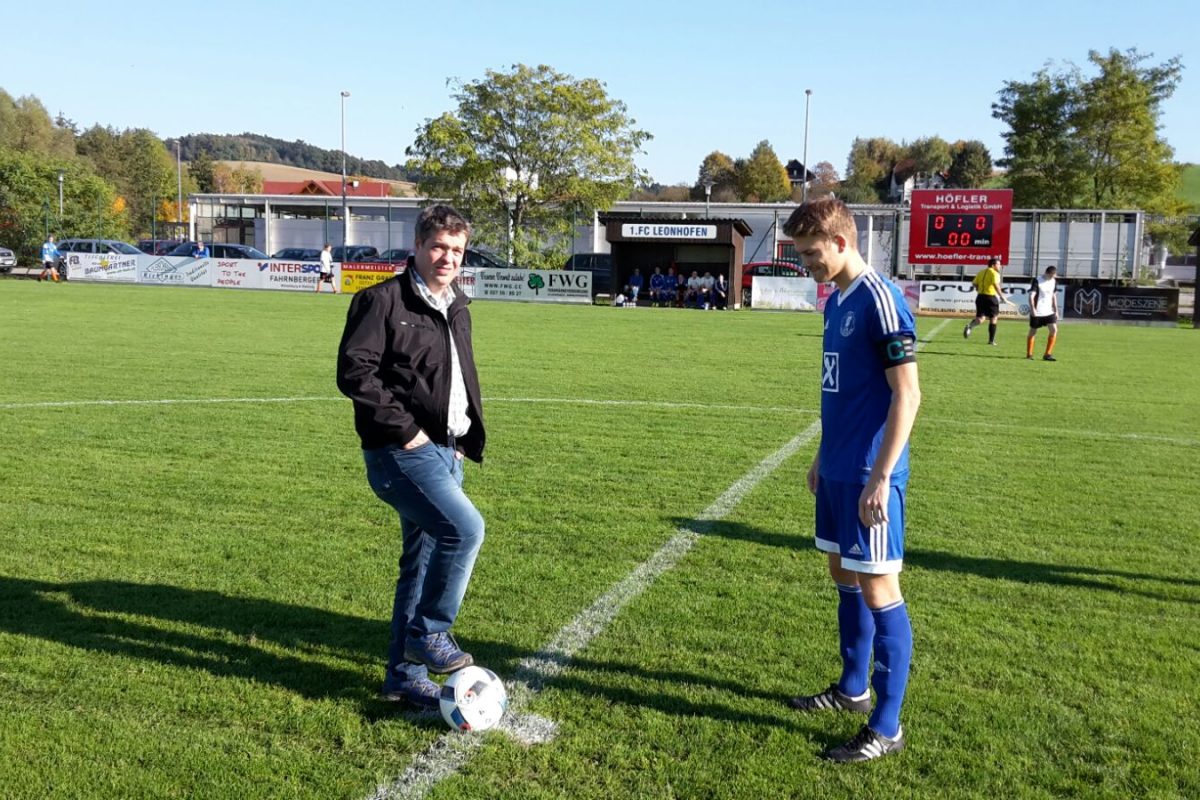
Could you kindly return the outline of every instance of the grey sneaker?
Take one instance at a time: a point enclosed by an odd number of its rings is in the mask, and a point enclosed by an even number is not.
[[[802,711],[836,710],[860,713],[870,713],[872,706],[869,694],[862,698],[858,699],[853,698],[840,691],[834,682],[823,692],[813,695],[792,697],[787,704],[795,710]]]
[[[971,329],[969,325],[964,326],[963,333],[963,339],[969,338],[970,333]]]
[[[416,638],[408,638],[405,643],[404,659],[411,662],[423,664],[432,672],[440,674],[450,673],[473,664],[473,657],[459,648],[453,637],[447,631]]]
[[[441,688],[435,683],[424,677],[416,680],[398,681],[385,681],[381,693],[382,699],[390,702],[405,703],[422,708],[433,708],[438,706]]]
[[[823,753],[824,758],[839,763],[848,763],[872,760],[904,749],[905,743],[902,727],[899,729],[895,738],[886,737],[864,725],[854,737],[844,744],[831,748]]]

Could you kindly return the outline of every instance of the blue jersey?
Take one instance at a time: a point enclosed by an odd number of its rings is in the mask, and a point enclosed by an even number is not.
[[[914,319],[899,288],[869,267],[850,286],[845,293],[836,290],[826,302],[821,381],[822,394],[821,407],[822,435],[819,464],[820,477],[831,480],[858,483],[866,480],[879,452],[892,395],[885,373],[889,345],[903,350],[906,342],[910,361],[915,332]],[[892,485],[905,484],[909,469],[907,442],[891,474]]]
[[[58,249],[54,243],[47,241],[42,245],[41,252],[43,263],[56,261],[59,257],[59,253]]]

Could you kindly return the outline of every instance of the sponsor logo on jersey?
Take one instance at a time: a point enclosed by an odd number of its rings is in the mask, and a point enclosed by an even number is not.
[[[839,391],[839,353],[835,352],[825,352],[823,356],[822,383],[822,391],[835,393]]]

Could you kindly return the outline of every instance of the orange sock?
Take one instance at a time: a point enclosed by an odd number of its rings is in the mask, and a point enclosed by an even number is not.
[[[1045,355],[1052,355],[1056,341],[1056,334],[1050,334],[1048,339],[1046,351]]]
[[[1035,338],[1032,334],[1027,337],[1027,357],[1032,357],[1034,348]]]

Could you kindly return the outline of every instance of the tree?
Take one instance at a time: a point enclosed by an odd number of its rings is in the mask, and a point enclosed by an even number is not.
[[[808,187],[808,198],[813,199],[832,194],[839,190],[841,181],[836,169],[829,161],[823,161],[818,163],[812,168],[812,172],[815,177]],[[801,202],[804,195],[802,186],[797,186],[792,188],[791,199],[796,202]]]
[[[952,147],[952,159],[948,172],[950,186],[958,188],[981,188],[992,175],[993,164],[990,153],[985,145],[977,140],[956,142]]]
[[[906,157],[913,160],[916,171],[926,176],[944,173],[952,164],[952,152],[951,145],[939,136],[918,139],[904,147]]]
[[[697,181],[692,187],[690,200],[703,201],[707,196],[722,202],[729,202],[739,200],[738,175],[734,160],[722,152],[714,150],[705,157],[698,171]],[[706,180],[712,182],[711,195],[706,194],[704,185]]]
[[[1091,204],[1098,208],[1144,205],[1165,191],[1173,193],[1178,183],[1178,172],[1172,164],[1173,149],[1157,134],[1161,102],[1170,97],[1179,83],[1182,67],[1178,56],[1159,66],[1141,67],[1150,55],[1143,55],[1132,49],[1123,53],[1111,48],[1107,55],[1090,50],[1089,59],[1099,70],[1099,74],[1078,87],[1080,101],[1074,121],[1088,160]]]
[[[40,101],[34,96],[25,96],[15,100],[0,88],[0,147],[8,147],[21,152],[36,153],[56,158],[72,158],[75,154],[74,134],[72,129],[56,125]]]
[[[790,196],[791,188],[786,169],[767,140],[763,140],[755,148],[738,175],[738,182],[743,198],[752,202],[774,202],[786,199]]]
[[[188,173],[194,181],[198,192],[207,194],[215,192],[215,179],[214,170],[215,162],[207,150],[201,150],[196,152],[188,166]]]
[[[419,190],[429,197],[447,198],[472,218],[477,239],[501,249],[511,235],[511,258],[523,266],[558,266],[565,258],[573,212],[589,214],[627,196],[644,177],[633,161],[651,135],[635,128],[624,104],[609,97],[602,82],[592,79],[576,79],[543,65],[535,67],[518,64],[505,73],[488,70],[483,78],[469,83],[452,82],[457,109],[425,122],[407,152],[409,169],[420,173]]]
[[[1005,156],[999,163],[1008,168],[1016,205],[1057,208],[1132,206],[1142,205],[1170,191],[1178,173],[1170,168],[1171,149],[1157,134],[1161,102],[1172,95],[1179,82],[1182,66],[1178,56],[1158,66],[1142,66],[1150,56],[1131,51],[1089,52],[1089,61],[1100,70],[1097,76],[1087,79],[1078,67],[1059,72],[1043,67],[1029,82],[1007,81],[993,106],[993,116],[1007,124]]]
[[[126,239],[129,233],[125,215],[118,209],[117,196],[112,186],[96,175],[82,161],[55,159],[39,152],[24,152],[0,146],[0,245],[11,248],[27,263],[35,262],[46,233],[60,237],[106,237]],[[63,173],[63,216],[58,215],[58,176],[60,169]]]
[[[891,170],[902,155],[902,147],[884,136],[866,139],[857,138],[853,141],[848,159],[846,178],[841,184],[841,196],[845,202],[875,203],[883,201],[886,197]]]

